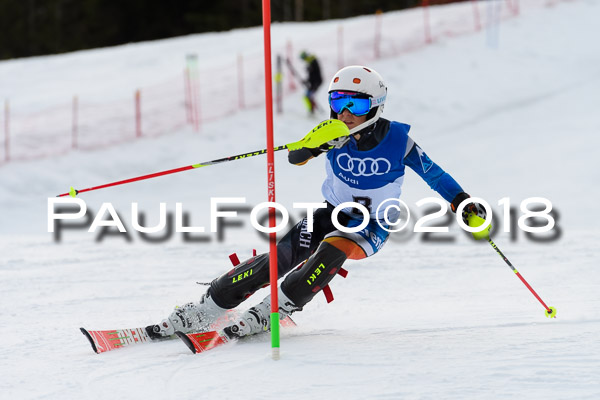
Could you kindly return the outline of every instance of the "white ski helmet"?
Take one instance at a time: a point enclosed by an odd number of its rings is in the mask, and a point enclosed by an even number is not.
[[[370,68],[363,66],[347,66],[338,71],[330,82],[328,94],[335,91],[344,91],[361,93],[369,96],[372,102],[371,109],[367,115],[367,120],[363,123],[352,129],[351,133],[357,132],[375,123],[379,118],[383,110],[387,93],[387,88],[380,74]],[[331,118],[336,119],[338,115],[331,109]]]

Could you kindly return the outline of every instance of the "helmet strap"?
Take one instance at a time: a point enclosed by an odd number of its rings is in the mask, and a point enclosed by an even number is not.
[[[378,106],[377,112],[376,112],[374,117],[365,121],[365,122],[349,130],[351,135],[358,133],[363,129],[375,123],[379,118],[383,110],[383,106]]]

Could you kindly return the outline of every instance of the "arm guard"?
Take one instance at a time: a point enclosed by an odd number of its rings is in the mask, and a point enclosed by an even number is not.
[[[415,143],[404,159],[404,163],[416,172],[430,187],[441,195],[447,202],[452,202],[459,193],[463,192],[463,190],[450,174],[446,173],[442,168],[432,161],[422,149]]]

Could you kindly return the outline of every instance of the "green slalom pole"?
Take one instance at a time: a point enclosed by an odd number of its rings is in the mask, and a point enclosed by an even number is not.
[[[477,240],[486,239],[491,246],[512,270],[516,275],[542,305],[545,309],[545,315],[549,318],[556,318],[557,310],[553,307],[548,307],[542,299],[517,270],[491,239],[489,236],[489,232],[491,228],[491,223],[488,227],[478,232],[472,232],[473,237]],[[467,217],[469,227],[478,227],[484,224],[485,220],[472,212],[469,212]]]
[[[109,187],[116,186],[153,178],[177,173],[218,164],[226,162],[249,158],[267,153],[268,148],[245,153],[181,167],[114,182],[79,190],[72,187],[68,192],[57,195],[57,197],[69,196],[74,197],[81,193],[98,190]],[[280,146],[274,147],[272,151],[278,151],[286,149],[291,150],[297,150],[303,148],[316,148],[327,142],[343,136],[349,136],[349,131],[345,124],[338,120],[326,120],[320,124],[299,141]]]

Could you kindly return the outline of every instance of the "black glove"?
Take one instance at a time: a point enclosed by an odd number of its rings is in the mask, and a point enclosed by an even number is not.
[[[462,212],[462,218],[464,223],[469,227],[468,217],[469,213],[473,213],[481,218],[485,220],[487,216],[487,213],[485,209],[481,204],[472,202],[471,203],[467,203]],[[455,197],[451,203],[451,208],[454,213],[457,209],[461,202],[471,197],[470,195],[464,192],[461,192]]]
[[[328,152],[331,147],[331,145],[327,143],[325,143],[320,146],[316,148],[311,148],[309,149],[313,156],[313,157],[317,157],[318,156],[322,153],[324,153]]]
[[[328,151],[331,146],[327,144],[324,144],[319,147],[315,148],[301,148],[297,150],[290,151],[288,154],[288,161],[292,164],[298,165],[302,165],[306,163],[310,159],[318,156],[323,153]]]
[[[332,146],[338,149],[344,146],[350,139],[350,135],[346,136],[342,136],[327,142],[327,144],[330,148]]]

